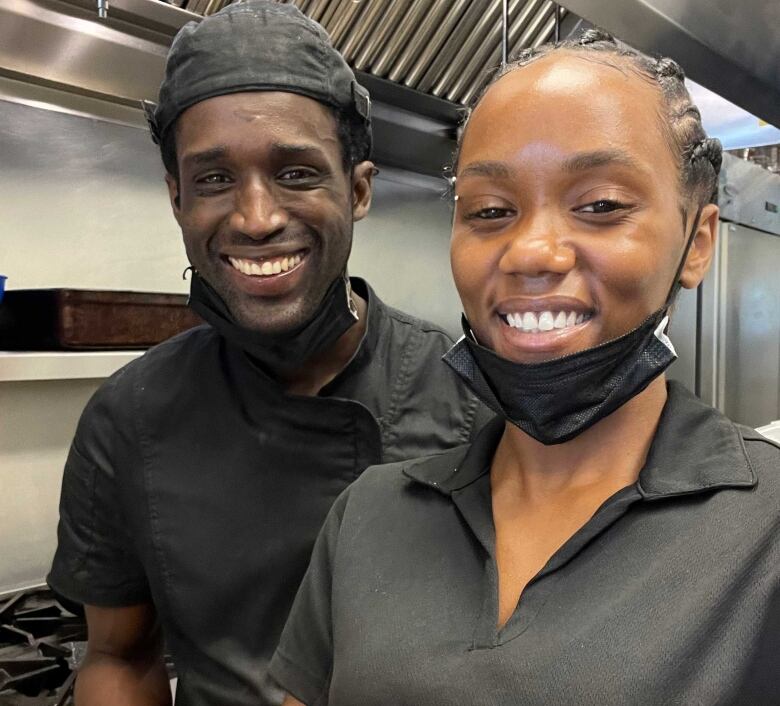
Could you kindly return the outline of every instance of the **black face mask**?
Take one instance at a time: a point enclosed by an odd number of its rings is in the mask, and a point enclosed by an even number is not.
[[[646,319],[634,330],[601,345],[553,360],[530,364],[517,363],[505,359],[479,344],[464,316],[462,320],[464,335],[443,358],[486,405],[528,434],[545,445],[559,444],[570,440],[613,412],[642,391],[674,362],[677,355],[665,332],[669,319],[667,312],[680,286],[679,279],[697,228],[700,214],[699,210],[664,306]]]
[[[351,296],[351,287],[346,274],[336,279],[330,286],[317,310],[309,321],[297,329],[281,334],[266,334],[241,327],[235,320],[221,297],[209,284],[193,270],[192,275],[189,305],[224,337],[244,350],[271,373],[292,370],[302,365],[307,360],[330,346],[358,321],[358,314]]]

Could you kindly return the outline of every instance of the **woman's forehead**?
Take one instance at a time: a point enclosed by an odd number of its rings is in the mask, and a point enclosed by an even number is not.
[[[666,166],[675,169],[675,163],[662,129],[662,97],[658,87],[642,77],[621,57],[594,57],[561,51],[538,59],[505,75],[490,87],[472,113],[464,135],[459,168],[465,159],[483,158],[480,153],[502,154],[509,158],[526,150],[535,153],[545,152],[540,146],[547,145],[551,151],[564,155],[576,152],[610,149],[619,149],[632,155],[637,161],[666,162]]]

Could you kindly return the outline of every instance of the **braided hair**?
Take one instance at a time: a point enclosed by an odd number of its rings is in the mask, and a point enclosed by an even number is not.
[[[577,37],[557,43],[550,43],[522,50],[516,58],[498,71],[467,110],[463,126],[459,133],[455,161],[456,166],[464,132],[471,113],[490,87],[500,78],[540,58],[560,50],[591,54],[609,61],[610,56],[619,57],[622,63],[633,70],[644,80],[651,82],[659,88],[663,101],[662,130],[678,163],[681,193],[699,205],[717,202],[718,178],[722,161],[722,147],[719,140],[708,138],[702,125],[700,112],[694,104],[684,83],[685,75],[679,64],[670,58],[655,59],[632,48],[600,29],[588,29]]]

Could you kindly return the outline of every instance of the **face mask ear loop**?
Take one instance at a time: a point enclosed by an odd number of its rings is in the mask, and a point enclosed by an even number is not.
[[[681,287],[680,277],[686,263],[687,259],[698,229],[699,221],[702,211],[701,205],[697,210],[690,233],[683,252],[682,257],[677,268],[673,281],[664,306],[664,311],[668,311],[671,306],[674,299]]]

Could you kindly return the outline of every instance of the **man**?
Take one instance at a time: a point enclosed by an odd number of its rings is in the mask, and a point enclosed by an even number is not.
[[[354,221],[366,216],[371,200],[369,98],[321,29],[292,6],[256,1],[231,6],[199,23],[184,27],[173,43],[151,125],[162,152],[170,198],[193,269],[191,303],[210,325],[196,328],[153,349],[109,379],[89,403],[80,422],[64,474],[58,548],[48,583],[62,595],[85,604],[90,637],[87,657],[76,684],[77,706],[115,706],[171,703],[162,655],[162,634],[179,672],[177,703],[189,706],[234,706],[279,703],[283,695],[265,674],[319,528],[334,498],[369,465],[432,453],[468,440],[484,413],[439,360],[451,343],[439,329],[386,307],[363,281],[345,278]]]

